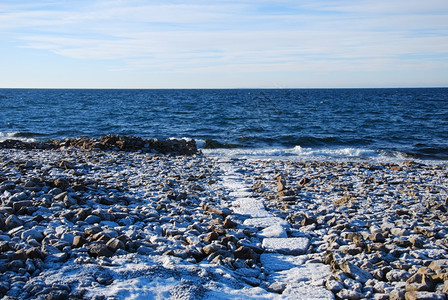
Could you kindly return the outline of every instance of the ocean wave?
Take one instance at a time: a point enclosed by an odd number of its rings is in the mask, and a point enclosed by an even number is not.
[[[0,132],[0,141],[4,141],[10,139],[21,140],[27,142],[33,142],[37,140],[34,137],[37,135],[33,133],[23,132]]]
[[[277,159],[300,160],[320,160],[333,161],[356,160],[393,161],[400,161],[409,160],[411,157],[399,152],[390,152],[359,148],[351,148],[347,147],[343,148],[312,148],[297,146],[290,148],[245,148],[225,149],[221,148],[211,149],[201,149],[204,155],[214,157],[223,157],[247,159]]]

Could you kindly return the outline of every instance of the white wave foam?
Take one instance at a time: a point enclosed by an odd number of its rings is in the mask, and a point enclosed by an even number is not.
[[[17,132],[0,132],[0,141],[4,141],[10,139],[19,140],[27,142],[32,142],[36,141],[36,140],[32,138],[20,137],[19,134],[21,133]]]
[[[300,146],[297,146],[293,148],[276,148],[254,149],[201,149],[204,155],[214,157],[224,157],[250,159],[275,159],[298,160],[332,160],[336,161],[357,160],[393,161],[406,160],[410,158],[406,158],[396,153],[389,153],[376,151],[371,149],[353,148],[304,148]]]

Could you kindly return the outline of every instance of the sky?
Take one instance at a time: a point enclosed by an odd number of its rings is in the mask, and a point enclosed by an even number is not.
[[[258,0],[200,1],[99,0],[60,1],[54,0],[0,0],[0,88],[322,88],[357,87],[429,87],[448,86],[448,0],[367,0],[345,1],[341,0],[269,1]]]

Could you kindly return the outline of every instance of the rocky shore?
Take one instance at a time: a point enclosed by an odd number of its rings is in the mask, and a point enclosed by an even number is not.
[[[446,299],[448,291],[448,169],[446,165],[430,165],[413,162],[387,163],[244,160],[206,157],[199,153],[193,141],[173,141],[157,148],[147,140],[111,136],[100,139],[77,139],[37,146],[25,146],[20,142],[0,145],[0,296],[4,299],[133,299],[138,297],[184,299],[310,299]]]
[[[108,135],[97,138],[86,137],[58,139],[54,140],[30,142],[19,140],[9,139],[4,141],[0,141],[0,148],[21,149],[30,149],[55,150],[69,148],[76,148],[84,151],[103,150],[123,151],[132,152],[138,151],[139,152],[164,154],[191,155],[199,153],[195,141],[182,139],[144,139],[139,137],[114,135]]]

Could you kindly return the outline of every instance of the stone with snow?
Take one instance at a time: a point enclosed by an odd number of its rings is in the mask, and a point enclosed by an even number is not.
[[[287,236],[287,234],[284,228],[284,226],[282,226],[279,224],[274,224],[274,225],[267,227],[258,233],[258,236],[262,238],[286,238]]]
[[[233,209],[235,214],[247,215],[254,218],[268,217],[272,215],[267,211],[266,210],[262,201],[252,198],[240,198],[235,201],[234,202],[235,208]]]
[[[282,299],[308,300],[313,299],[334,299],[333,293],[322,287],[313,286],[303,282],[293,283],[287,284],[286,288],[282,294]]]
[[[276,225],[285,227],[289,227],[289,224],[284,220],[278,217],[256,217],[258,218],[254,218],[246,219],[243,223],[243,225],[248,226],[255,227],[259,229],[263,229],[272,226]]]
[[[260,261],[264,269],[271,273],[273,272],[287,270],[296,267],[301,266],[305,263],[308,258],[308,255],[296,256],[284,255],[276,253],[264,253],[260,255]]]
[[[329,266],[324,264],[318,263],[312,263],[306,264],[300,266],[296,266],[292,268],[278,271],[272,273],[269,277],[269,281],[279,282],[283,282],[287,283],[292,282],[299,282],[316,283],[320,282],[324,280],[331,275],[331,271]]]
[[[364,283],[373,278],[373,276],[368,272],[351,263],[345,263],[341,265],[341,269],[354,279],[362,283]]]
[[[25,231],[24,231],[21,236],[22,240],[33,239],[37,241],[42,241],[43,237],[44,237],[42,233],[35,229],[30,229]]]
[[[296,238],[267,238],[263,239],[262,246],[268,252],[274,252],[289,255],[299,255],[303,254],[307,251],[309,244],[309,239],[304,237],[298,237]]]

